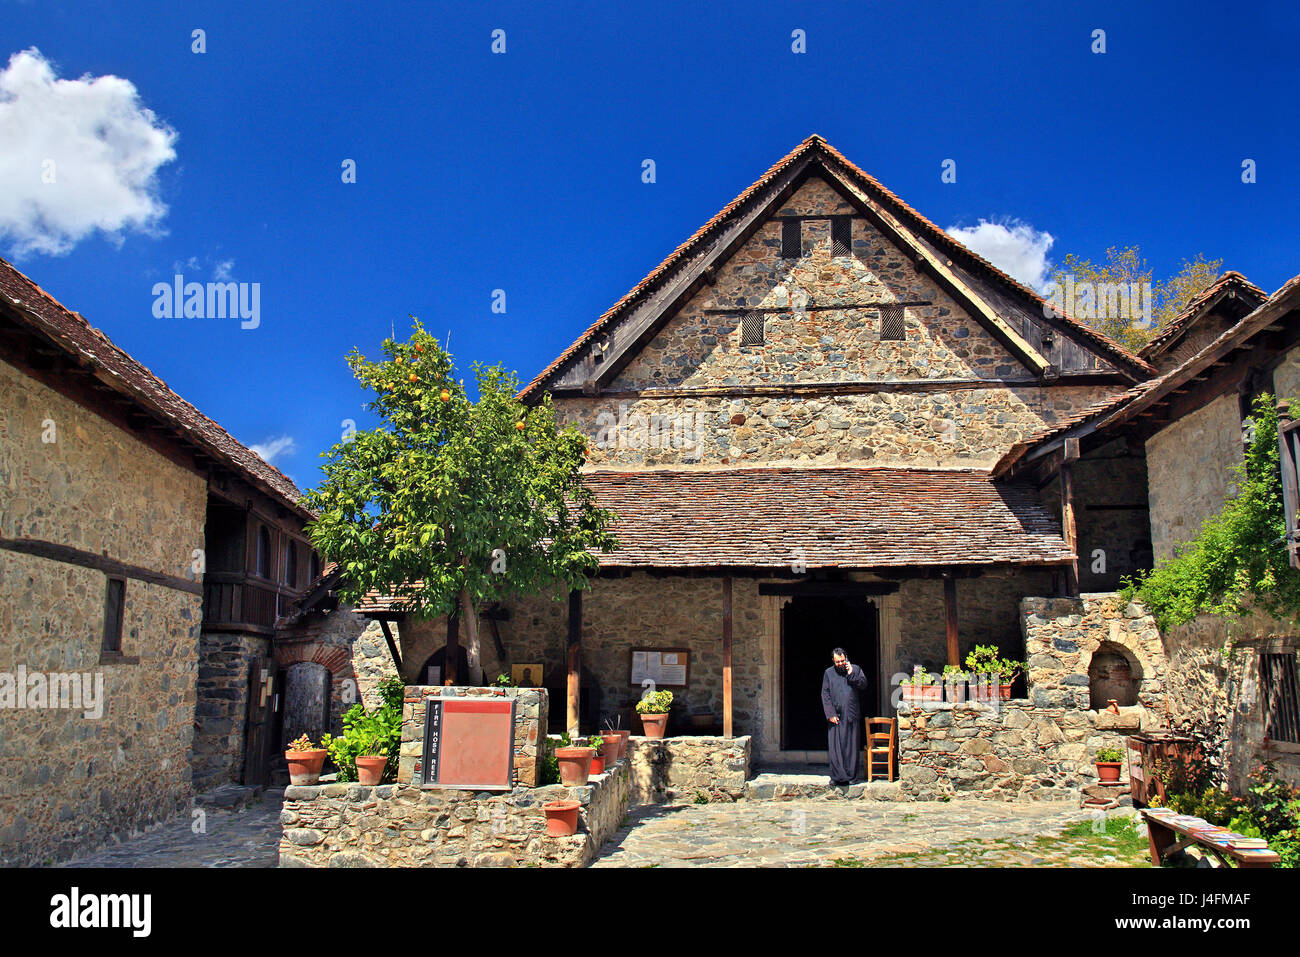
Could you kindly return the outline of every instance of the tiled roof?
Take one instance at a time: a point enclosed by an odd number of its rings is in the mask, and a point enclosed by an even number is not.
[[[1039,501],[1033,486],[994,484],[987,472],[883,468],[759,468],[738,470],[591,472],[583,477],[599,505],[619,515],[613,530],[621,548],[598,558],[602,567],[680,567],[723,566],[789,568],[798,560],[809,568],[861,568],[957,564],[1066,562],[1073,557],[1062,538],[1059,525]]]
[[[971,265],[1030,301],[1034,308],[1043,310],[1048,304],[1038,293],[1011,277],[965,246],[911,207],[872,176],[859,168],[817,134],[808,137],[705,223],[597,320],[568,348],[521,390],[520,396],[527,398],[587,344],[597,337],[628,307],[638,300],[641,295],[682,262],[707,238],[716,232],[751,199],[784,170],[813,150],[819,150],[870,190],[882,197],[914,227],[926,234],[927,240],[950,253],[966,259]],[[1070,316],[1062,315],[1063,322],[1130,367],[1147,374],[1153,374],[1157,371],[1144,360],[1134,356],[1113,340]]]
[[[1206,304],[1215,298],[1224,290],[1234,286],[1241,289],[1258,305],[1270,297],[1265,291],[1247,280],[1245,276],[1238,272],[1230,270],[1226,272],[1189,301],[1182,311],[1156,336],[1144,345],[1138,354],[1141,358],[1149,360],[1152,355],[1162,351],[1163,345],[1183,332]]]
[[[301,493],[289,478],[228,434],[225,430],[171,390],[163,381],[111,342],[109,338],[80,315],[70,311],[4,259],[0,258],[0,297],[16,310],[18,321],[43,334],[79,362],[92,368],[97,380],[130,399],[144,410],[172,424],[180,441],[188,442],[240,473],[257,485],[296,509]]]
[[[583,474],[599,506],[615,510],[618,517],[612,530],[621,545],[617,551],[597,555],[601,568],[744,568],[792,571],[797,561],[807,568],[879,568],[984,564],[1059,564],[1074,558],[1061,535],[1059,522],[1042,506],[1033,485],[991,482],[988,472],[883,468],[757,468],[753,469],[600,471]],[[400,598],[371,591],[355,609],[364,614],[401,612]]]

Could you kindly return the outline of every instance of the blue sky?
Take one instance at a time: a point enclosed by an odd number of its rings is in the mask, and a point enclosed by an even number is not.
[[[371,424],[343,357],[355,345],[370,354],[413,313],[449,342],[467,379],[471,361],[501,362],[527,381],[687,236],[807,135],[816,132],[942,227],[1021,222],[1050,262],[1072,252],[1099,259],[1108,245],[1140,245],[1160,278],[1200,252],[1271,290],[1300,271],[1300,149],[1294,45],[1300,18],[1291,4],[793,3],[516,4],[350,3],[278,4],[0,0],[0,146],[0,252],[248,445],[280,443],[274,462],[305,488],[315,483],[320,451],[339,439],[344,419]],[[178,263],[186,280],[260,283],[260,325],[242,330],[237,319],[156,319],[152,285],[170,281]],[[957,182],[940,182],[943,160],[956,160]],[[1256,161],[1257,183],[1242,183],[1242,160]],[[506,314],[491,312],[494,289],[506,291]],[[642,183],[642,160],[655,160],[656,183]],[[792,52],[792,31],[805,30],[807,53]],[[505,30],[506,53],[490,52],[495,29]],[[57,156],[55,182],[41,182],[45,161]],[[1095,29],[1105,30],[1106,53],[1091,53]],[[344,160],[356,160],[356,183],[342,182]],[[206,53],[192,52],[194,29],[205,30]],[[11,56],[37,49],[16,71]]]

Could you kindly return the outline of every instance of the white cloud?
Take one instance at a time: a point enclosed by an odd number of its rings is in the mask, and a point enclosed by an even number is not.
[[[269,464],[274,464],[275,459],[285,455],[292,455],[297,451],[294,439],[287,435],[269,438],[261,443],[250,445],[249,448]]]
[[[0,144],[0,239],[6,240],[15,256],[37,253],[60,255],[98,229],[117,242],[124,230],[154,231],[167,210],[157,193],[156,170],[177,157],[173,147],[177,134],[140,103],[137,90],[129,80],[111,75],[70,80],[57,78],[52,65],[34,48],[13,55],[0,74]]]
[[[1037,290],[1043,289],[1052,265],[1046,254],[1056,239],[1047,232],[1034,229],[1031,225],[1014,219],[1001,222],[980,219],[979,225],[971,227],[949,227],[945,232],[1013,277]]]

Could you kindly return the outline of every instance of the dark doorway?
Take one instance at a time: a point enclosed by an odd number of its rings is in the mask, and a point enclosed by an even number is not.
[[[821,682],[825,669],[831,666],[831,652],[836,647],[843,647],[850,662],[863,669],[869,680],[869,688],[861,694],[863,715],[874,714],[878,697],[878,636],[876,606],[864,597],[796,596],[784,607],[782,625],[782,748],[786,750],[825,751],[827,746],[826,722],[820,699]]]
[[[272,659],[260,656],[250,662],[246,704],[244,761],[242,783],[246,785],[266,785],[269,781],[271,751],[280,743],[273,735],[276,730],[275,693],[275,682],[279,677]]]

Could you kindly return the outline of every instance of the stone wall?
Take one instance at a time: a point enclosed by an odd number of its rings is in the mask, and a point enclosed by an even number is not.
[[[630,739],[629,751],[632,804],[698,803],[702,797],[710,802],[739,800],[743,795],[745,781],[749,778],[752,740],[748,735],[731,738],[700,736],[658,739],[635,737]]]
[[[1261,691],[1260,654],[1300,653],[1300,629],[1295,622],[1279,621],[1255,611],[1236,623],[1220,616],[1206,615],[1170,630],[1166,638],[1170,659],[1168,695],[1173,726],[1196,737],[1209,760],[1236,794],[1243,792],[1250,771],[1264,761],[1273,761],[1282,777],[1300,788],[1300,748],[1265,740],[1265,702]]]
[[[1219,397],[1204,407],[1178,420],[1156,434],[1146,442],[1151,535],[1155,558],[1159,560],[1171,556],[1176,545],[1194,538],[1205,519],[1219,512],[1233,488],[1232,475],[1227,466],[1243,461],[1242,418],[1237,394],[1233,392]]]
[[[407,686],[404,697],[401,744],[398,779],[399,784],[419,784],[423,779],[423,754],[427,706],[430,699],[467,698],[491,698],[515,700],[514,731],[513,783],[525,787],[534,787],[541,782],[547,727],[548,699],[546,689],[445,686]]]
[[[1009,386],[1000,380],[1032,377],[1026,368],[998,341],[821,178],[804,183],[778,215],[852,215],[852,256],[833,256],[829,221],[802,222],[803,255],[797,260],[782,259],[781,220],[766,221],[717,272],[715,284],[703,288],[672,317],[610,384],[611,397],[556,399],[557,411],[593,438],[593,467],[744,464],[844,464],[988,467],[1012,444],[1072,411],[1122,390],[1117,387]],[[637,443],[635,417],[657,415],[683,427],[691,442]],[[905,338],[882,340],[876,303],[925,302],[904,307]],[[765,314],[765,342],[760,346],[741,345],[739,309],[775,309]],[[813,394],[726,398],[727,386],[827,386]],[[883,391],[846,394],[833,386],[843,383],[890,383]],[[628,433],[615,441],[602,441],[602,428],[615,421],[628,421]],[[708,395],[686,394],[701,387],[717,391]],[[840,303],[857,309],[812,308]]]
[[[900,781],[905,794],[924,801],[958,794],[1005,799],[1077,800],[1080,788],[1096,783],[1095,752],[1102,746],[1124,747],[1124,739],[1134,731],[1158,728],[1164,723],[1168,664],[1155,623],[1144,610],[1111,594],[1087,594],[1078,599],[1029,597],[1020,602],[1023,639],[1028,665],[1026,676],[1028,697],[992,705],[962,704],[900,710]],[[1140,671],[1136,705],[1120,708],[1117,715],[1091,705],[1089,669],[1094,654],[1123,653]]]
[[[280,867],[343,867],[536,866],[579,867],[587,864],[621,824],[628,810],[629,790],[629,762],[621,759],[609,772],[591,776],[586,787],[519,787],[505,793],[481,792],[403,784],[368,787],[351,783],[287,787],[281,816]],[[578,833],[568,837],[547,836],[543,804],[558,800],[577,800],[580,804]]]
[[[117,837],[145,829],[190,806],[191,788],[188,754],[192,743],[201,604],[199,594],[130,578],[126,580],[121,659],[101,658],[107,584],[104,572],[0,549],[0,672],[11,684],[21,667],[28,674],[75,674],[102,681],[103,716],[87,718],[83,710],[44,707],[0,712],[0,865],[29,865],[61,860]],[[0,361],[0,537],[54,542],[168,575],[182,577],[194,550],[203,546],[207,488],[202,477],[171,462],[139,440]]]
[[[254,661],[267,655],[270,648],[269,639],[259,635],[206,631],[200,637],[196,708],[194,720],[194,739],[191,759],[195,791],[200,792],[225,784],[242,782],[244,766],[244,738],[247,716],[250,669]]]

